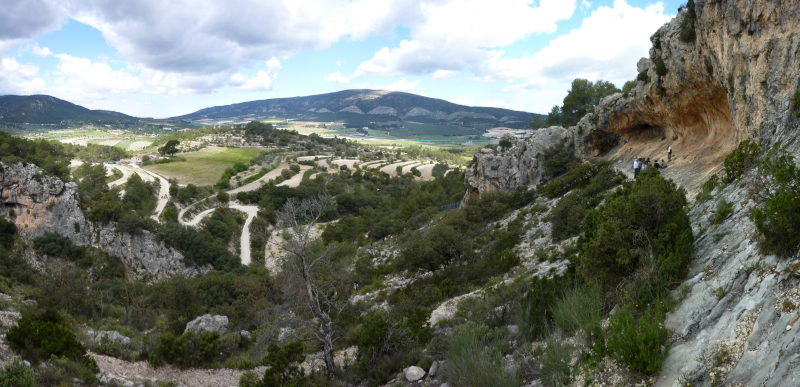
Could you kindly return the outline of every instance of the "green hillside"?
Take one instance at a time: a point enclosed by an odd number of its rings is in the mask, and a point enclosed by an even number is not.
[[[121,124],[132,124],[138,122],[138,118],[112,111],[98,110],[92,110],[51,96],[43,95],[22,96],[12,95],[0,96],[0,126],[43,125],[64,126],[86,124],[106,125]]]

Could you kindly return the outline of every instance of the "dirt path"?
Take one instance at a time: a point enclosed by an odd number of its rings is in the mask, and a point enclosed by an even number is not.
[[[424,165],[425,164],[419,163],[418,162],[416,163],[407,165],[402,168],[402,174],[410,173],[412,168],[417,167]]]
[[[287,162],[282,162],[277,168],[269,172],[259,179],[250,183],[227,192],[234,195],[240,192],[246,192],[253,191],[261,187],[265,183],[278,177],[283,169],[287,169],[289,166]]]
[[[132,174],[134,170],[124,168],[120,165],[108,164],[104,164],[105,168],[110,171],[115,168],[119,170],[123,173],[123,177],[108,184],[109,188],[112,188],[126,183]]]
[[[360,166],[362,169],[367,168],[372,168],[373,166],[381,164],[386,162],[388,160],[382,159],[384,160],[379,160],[367,162]]]
[[[433,180],[435,179],[433,175],[432,174],[433,167],[437,164],[433,163],[429,163],[431,164],[427,164],[417,167],[417,168],[421,173],[421,179],[427,181]]]
[[[90,355],[96,362],[102,372],[121,376],[130,380],[151,380],[169,381],[174,380],[187,386],[200,387],[219,387],[238,386],[239,380],[246,370],[220,369],[181,369],[167,365],[153,369],[147,361],[130,362],[107,356],[90,353]],[[254,371],[257,375],[262,376],[267,367],[257,367]]]
[[[303,179],[304,171],[311,169],[311,167],[309,166],[300,165],[301,169],[301,171],[300,172],[289,179],[277,185],[278,186],[297,187]]]
[[[399,162],[391,164],[388,165],[381,168],[380,171],[388,174],[391,176],[397,176],[396,167],[401,166],[403,166],[416,163],[416,161],[402,161],[404,162]]]
[[[348,165],[346,166],[350,169],[354,169],[354,164],[359,162],[359,160],[357,159],[339,159],[337,160],[333,160],[332,163],[339,166],[344,165]]]
[[[152,217],[153,219],[158,220],[165,207],[168,202],[170,184],[169,184],[168,180],[161,176],[152,172],[136,167],[137,173],[144,173],[160,181],[160,189],[158,195],[158,200],[155,214]]]
[[[247,206],[236,204],[232,204],[228,206],[230,208],[244,212],[247,214],[247,218],[243,226],[242,234],[240,239],[241,243],[240,249],[241,253],[240,257],[242,265],[249,265],[251,261],[250,232],[249,227],[254,217],[257,216],[258,210],[258,206]]]

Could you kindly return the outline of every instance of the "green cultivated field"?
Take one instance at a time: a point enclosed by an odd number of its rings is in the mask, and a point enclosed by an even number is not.
[[[145,166],[143,168],[162,175],[168,178],[176,178],[180,184],[211,185],[216,183],[220,178],[225,170],[238,161],[249,165],[249,161],[261,152],[262,149],[209,147],[197,152],[178,155],[188,161],[184,162],[176,162],[164,164]]]

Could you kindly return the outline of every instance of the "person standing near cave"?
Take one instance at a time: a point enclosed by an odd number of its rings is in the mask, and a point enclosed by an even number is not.
[[[668,161],[671,162],[672,150],[671,146],[668,146]]]
[[[638,178],[638,175],[641,169],[641,162],[638,157],[635,157],[634,160],[634,167],[633,165],[634,171],[634,179]]]

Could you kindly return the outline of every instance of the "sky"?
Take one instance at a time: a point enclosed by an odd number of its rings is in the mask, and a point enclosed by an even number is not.
[[[562,101],[574,78],[611,81],[619,87],[636,76],[636,61],[648,55],[650,35],[676,15],[679,1],[597,0],[209,0],[0,0],[0,95],[48,94],[93,109],[112,110],[139,117],[163,118],[187,114],[206,107],[273,98],[313,95],[348,89],[380,89],[409,92],[471,106],[493,106],[545,114]]]

